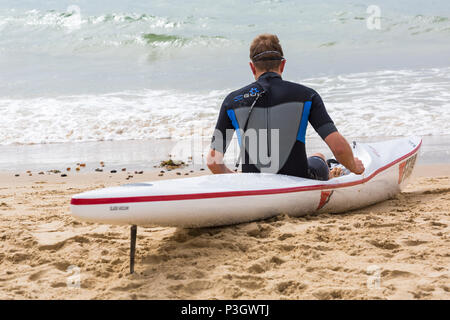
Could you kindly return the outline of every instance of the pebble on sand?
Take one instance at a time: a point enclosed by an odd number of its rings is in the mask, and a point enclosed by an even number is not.
[[[123,168],[120,170],[125,171],[126,171],[126,168]]]
[[[61,174],[61,177],[67,177],[67,174]]]
[[[76,171],[80,171],[80,167],[76,167]]]
[[[21,175],[19,174],[15,174],[15,177],[19,177]]]
[[[97,172],[103,172],[103,169],[97,168],[94,170]]]
[[[69,167],[65,169],[68,171],[70,171],[72,169]]]
[[[41,175],[44,175],[44,172],[42,171],[37,174]]]
[[[79,165],[80,167],[84,167],[87,165],[84,163],[80,163]]]
[[[117,173],[117,171],[115,170],[111,170],[110,173]]]

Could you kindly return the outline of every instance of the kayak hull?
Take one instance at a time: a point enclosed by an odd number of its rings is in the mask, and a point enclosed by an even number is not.
[[[268,218],[281,214],[296,216],[319,213],[339,213],[360,208],[386,200],[399,193],[408,182],[414,169],[422,142],[420,138],[412,137],[383,142],[354,145],[354,154],[365,163],[366,171],[363,175],[351,174],[328,181],[319,181],[282,175],[249,173],[218,175],[210,175],[192,178],[165,180],[95,190],[75,195],[71,202],[71,211],[73,216],[82,220],[101,223],[125,225],[154,225],[180,227],[201,227],[227,225]]]

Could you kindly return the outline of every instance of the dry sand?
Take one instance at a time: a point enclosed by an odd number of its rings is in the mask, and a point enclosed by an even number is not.
[[[450,240],[449,236],[450,212],[450,165],[435,167],[422,167],[407,190],[393,199],[377,205],[344,214],[311,216],[296,218],[282,216],[267,220],[233,226],[190,230],[158,227],[138,229],[136,273],[129,275],[129,228],[124,226],[111,226],[80,222],[69,216],[69,202],[72,195],[86,190],[132,182],[160,179],[155,172],[135,176],[126,182],[127,173],[81,173],[69,172],[67,177],[21,173],[20,178],[11,173],[0,173],[0,299],[289,299],[450,299]],[[183,178],[174,172],[164,174],[164,178]],[[81,287],[75,286],[78,273]]]

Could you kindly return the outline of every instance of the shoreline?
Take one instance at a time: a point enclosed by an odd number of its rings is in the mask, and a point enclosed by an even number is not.
[[[9,172],[22,173],[28,171],[36,172],[51,170],[58,170],[62,172],[70,166],[73,171],[78,163],[86,163],[85,171],[92,171],[99,167],[100,162],[104,162],[108,170],[120,170],[124,167],[131,171],[154,171],[159,170],[159,163],[170,158],[185,161],[192,170],[206,169],[205,156],[209,149],[209,139],[199,142],[195,142],[188,139],[180,140],[161,139],[157,140],[106,141],[98,142],[90,142],[26,145],[14,145],[0,146],[0,172]],[[440,164],[450,164],[450,135],[448,136],[428,136],[423,138],[424,142],[419,159],[419,164],[423,165]],[[308,139],[307,148],[307,153],[323,152],[327,157],[332,157],[331,152],[323,141],[317,137]],[[225,164],[233,166],[238,155],[237,148],[232,142],[225,157]],[[348,141],[373,142],[394,139],[400,137],[367,137],[363,138],[348,138]],[[192,156],[192,161],[187,161]]]
[[[16,185],[23,183],[37,183],[40,181],[45,181],[54,183],[73,184],[83,183],[87,179],[94,179],[100,182],[108,183],[123,182],[121,183],[141,182],[164,179],[193,177],[201,175],[211,174],[208,168],[195,169],[190,165],[183,167],[170,169],[158,167],[139,171],[119,167],[97,166],[104,170],[101,172],[97,172],[93,169],[88,167],[83,168],[79,171],[75,171],[72,166],[71,171],[63,170],[57,173],[41,170],[32,171],[31,173],[24,172],[0,171],[0,181],[4,181],[8,183],[12,182]],[[450,176],[450,163],[419,164],[414,168],[413,179],[426,178],[430,178]],[[123,171],[122,169],[128,169]]]
[[[189,168],[166,171],[162,177],[158,171],[145,171],[127,180],[129,172],[83,172],[62,177],[57,174],[11,176],[11,172],[0,172],[0,235],[3,240],[0,244],[0,299],[266,299],[450,299],[448,256],[448,234],[450,222],[450,164],[418,166],[411,182],[401,194],[379,204],[341,214],[326,214],[295,218],[281,215],[271,219],[215,228],[189,229],[161,227],[139,227],[138,233],[135,274],[129,275],[129,227],[89,223],[76,220],[70,215],[69,205],[72,194],[103,187],[162,179],[210,174],[208,170],[190,172]],[[378,269],[381,283],[379,287],[368,287],[373,267]],[[75,276],[73,270],[79,273],[80,287],[70,286]]]

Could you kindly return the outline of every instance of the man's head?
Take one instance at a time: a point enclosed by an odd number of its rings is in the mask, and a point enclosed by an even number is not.
[[[278,73],[281,75],[284,69],[286,61],[283,56],[283,51],[278,38],[276,35],[268,34],[261,34],[254,39],[251,44],[250,49],[250,60],[251,58],[250,66],[253,73],[256,79],[262,74],[269,71]]]

